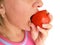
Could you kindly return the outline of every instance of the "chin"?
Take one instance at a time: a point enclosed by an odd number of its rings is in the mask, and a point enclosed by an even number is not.
[[[28,21],[27,23],[21,24],[19,25],[20,29],[27,31],[30,31],[30,26],[28,25]]]

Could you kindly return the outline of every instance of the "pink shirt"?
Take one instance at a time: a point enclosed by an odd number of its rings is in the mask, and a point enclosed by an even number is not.
[[[30,33],[26,31],[25,33],[25,37],[23,41],[21,42],[16,43],[18,42],[12,42],[5,38],[6,37],[0,36],[0,45],[35,45],[35,44],[32,39]]]

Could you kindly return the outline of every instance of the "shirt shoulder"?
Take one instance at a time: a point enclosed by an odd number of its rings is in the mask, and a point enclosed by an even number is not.
[[[25,45],[35,45],[35,44],[31,36],[31,34],[32,33],[28,32],[28,37],[27,44]]]
[[[0,44],[1,45],[6,45],[1,42],[0,43]]]
[[[1,36],[0,37],[0,45],[35,45],[34,41],[32,40],[30,32],[26,31],[25,33],[25,37],[23,41],[24,42],[14,43],[7,40],[5,40],[7,39]]]

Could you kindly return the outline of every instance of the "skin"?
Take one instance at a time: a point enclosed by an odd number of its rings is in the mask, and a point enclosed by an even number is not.
[[[4,0],[4,4],[1,6],[4,8],[0,9],[2,14],[4,14],[4,12],[7,14],[1,16],[5,19],[4,20],[6,29],[5,31],[2,27],[0,30],[0,33],[5,37],[9,39],[10,41],[17,42],[22,41],[24,38],[24,30],[29,31],[31,32],[31,36],[34,41],[36,44],[37,45],[43,45],[43,43],[46,38],[48,34],[49,29],[51,28],[51,24],[43,24],[43,27],[48,28],[48,30],[43,29],[38,26],[36,28],[35,25],[31,22],[30,21],[30,17],[38,11],[38,9],[37,8],[42,6],[43,4],[41,0]],[[48,16],[52,19],[51,15]],[[3,31],[4,32],[1,31],[2,29]],[[6,32],[6,30],[7,30],[7,31]],[[22,34],[22,35],[21,36],[21,34]]]
[[[22,29],[29,29],[28,24],[27,26],[28,22],[29,20],[30,22],[30,17],[38,11],[37,6],[41,6],[37,4],[34,4],[39,1],[41,0],[36,1],[38,0],[28,0],[30,1],[26,0],[8,0],[10,1],[6,0],[5,0],[4,4],[5,4],[6,13],[9,21],[13,24],[21,28]],[[40,2],[38,3],[40,4]],[[41,5],[42,5],[42,4],[41,3]],[[24,11],[23,12],[23,10],[24,10]]]

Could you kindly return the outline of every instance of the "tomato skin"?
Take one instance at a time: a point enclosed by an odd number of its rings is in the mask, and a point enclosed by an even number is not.
[[[31,22],[37,26],[41,26],[39,27],[43,28],[42,25],[43,24],[49,24],[51,20],[49,16],[49,12],[48,14],[46,10],[41,10],[43,11],[40,11],[35,14],[31,17]]]

